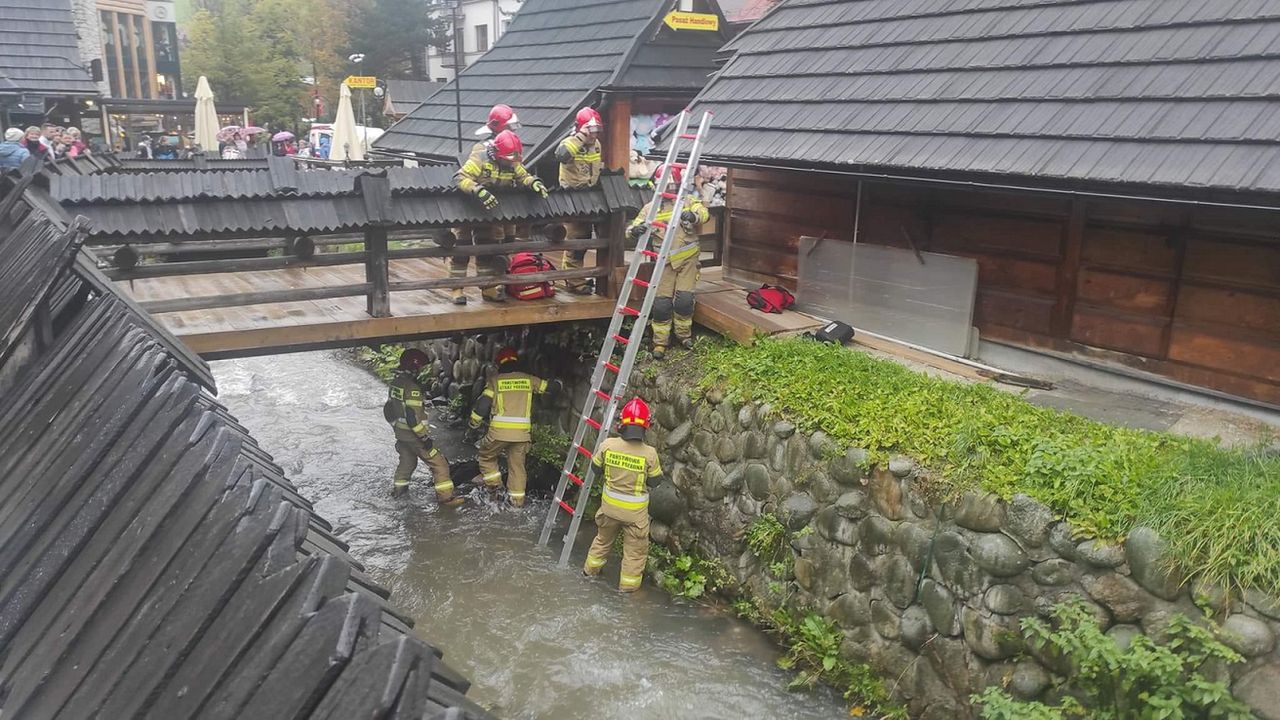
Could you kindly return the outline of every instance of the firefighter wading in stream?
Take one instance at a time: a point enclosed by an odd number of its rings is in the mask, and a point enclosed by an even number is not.
[[[560,380],[549,382],[523,371],[519,364],[519,356],[513,348],[505,347],[497,354],[498,374],[488,381],[471,414],[467,442],[474,442],[479,439],[477,459],[483,485],[493,495],[497,495],[501,487],[501,474],[498,464],[499,455],[506,455],[508,466],[507,489],[512,505],[519,507],[525,503],[527,477],[525,464],[527,453],[531,443],[532,407],[534,395],[558,392],[561,386]],[[481,427],[487,417],[489,424],[487,432],[481,437]]]
[[[642,399],[635,398],[622,408],[618,437],[606,438],[591,461],[603,473],[602,504],[595,518],[598,532],[589,550],[583,569],[584,576],[599,575],[619,533],[623,533],[623,548],[619,587],[621,592],[632,592],[640,588],[648,553],[650,522],[648,510],[648,489],[662,484],[663,478],[658,453],[654,447],[644,442],[646,431],[650,424],[650,409]]]
[[[602,168],[602,149],[598,138],[603,128],[602,118],[594,108],[584,107],[577,113],[575,121],[575,132],[561,141],[554,154],[559,163],[559,183],[562,188],[577,189],[591,188],[598,185]],[[566,223],[567,239],[591,239],[594,225],[588,222]],[[566,251],[563,263],[564,269],[577,269],[583,266],[586,250]],[[595,289],[590,279],[567,280],[567,289],[576,294],[589,294]]]
[[[523,147],[520,139],[512,130],[503,130],[492,139],[479,144],[455,175],[455,181],[458,188],[480,200],[486,210],[495,210],[500,204],[492,189],[524,187],[536,192],[545,199],[548,195],[547,189],[540,179],[530,174],[521,162]],[[472,238],[458,237],[459,244],[499,244],[515,234],[515,225],[496,223],[474,226],[469,229]],[[506,258],[500,255],[492,255],[483,261],[477,256],[477,274],[504,275],[507,268]],[[455,256],[450,259],[450,277],[465,277],[468,260],[468,256]],[[499,303],[505,299],[502,286],[482,287],[482,299]],[[453,300],[455,304],[465,304],[466,298],[461,289],[454,289]],[[467,235],[467,229],[461,229],[459,235]],[[480,267],[486,268],[481,274]]]
[[[402,495],[408,491],[410,480],[419,460],[423,460],[432,471],[438,501],[441,505],[452,506],[463,503],[463,498],[454,496],[448,461],[434,446],[429,434],[428,416],[424,406],[424,394],[417,380],[418,374],[428,362],[426,354],[416,349],[407,349],[400,355],[398,368],[390,384],[388,399],[384,405],[384,418],[392,424],[399,461],[394,475],[392,496]]]
[[[709,212],[695,194],[691,191],[685,199],[676,236],[673,241],[651,310],[652,354],[655,359],[663,359],[671,342],[673,327],[676,340],[687,348],[692,348],[692,321],[695,305],[694,289],[699,277],[699,234],[701,226],[710,219]],[[647,232],[651,232],[650,249],[656,251],[660,246],[664,232],[657,228],[648,228],[644,223],[652,201],[645,205],[629,227],[628,232],[632,238],[637,240]],[[659,166],[654,175],[655,184],[660,186],[665,182],[667,191],[675,194],[680,184],[683,171],[678,167],[673,167],[668,179],[664,166]],[[654,220],[665,223],[670,222],[674,203],[673,199],[664,199]]]

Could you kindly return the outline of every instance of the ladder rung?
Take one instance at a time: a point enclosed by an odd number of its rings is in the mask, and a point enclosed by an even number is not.
[[[580,486],[583,484],[583,480],[572,472],[566,472],[565,474],[569,480],[571,480],[575,485]]]
[[[621,334],[616,334],[612,336],[614,340],[621,343],[625,346],[625,345],[629,344],[629,339],[620,335]]]
[[[602,423],[588,416],[584,416],[583,419],[587,424],[597,430],[600,430],[602,427]]]
[[[676,199],[677,195],[676,193],[668,192],[661,192],[661,196],[665,199],[673,200]]]
[[[640,311],[625,305],[619,308],[619,312],[636,317],[640,316]]]
[[[656,259],[659,253],[648,249],[641,251],[642,254],[648,257]]]
[[[565,511],[571,515],[574,514],[574,510],[572,506],[562,500],[558,501],[558,503],[561,508]]]
[[[650,286],[650,282],[636,278],[632,279],[633,284],[637,285],[641,287],[646,287],[646,288]]]
[[[687,168],[687,163],[674,162],[669,165],[675,168],[683,169]]]
[[[663,230],[667,229],[668,223],[664,221],[659,221],[655,220],[652,224],[653,226]]]
[[[603,364],[604,367],[612,372],[617,373],[620,371],[619,367],[611,362],[606,361]]]
[[[600,398],[607,401],[611,399],[610,395],[601,390],[597,389],[593,392]]]
[[[578,452],[588,458],[592,458],[593,456],[592,452],[580,445],[576,445],[575,447]]]
[[[692,133],[686,133],[679,136],[682,139],[696,139],[698,136]]]

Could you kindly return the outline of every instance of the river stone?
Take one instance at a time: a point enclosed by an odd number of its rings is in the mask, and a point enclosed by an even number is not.
[[[980,532],[995,532],[1000,530],[1005,520],[1005,509],[997,496],[987,493],[982,494],[967,492],[962,495],[953,520],[961,527]]]
[[[701,473],[701,486],[703,495],[709,500],[716,501],[723,499],[728,493],[725,485],[726,473],[722,466],[714,461],[709,461]]]
[[[861,523],[861,543],[862,551],[866,554],[874,556],[882,555],[890,551],[893,545],[893,537],[896,527],[894,523],[877,515],[872,515]]]
[[[769,454],[769,466],[774,472],[781,473],[786,471],[786,446],[775,437],[770,445]]]
[[[915,598],[916,585],[918,573],[913,570],[906,558],[898,555],[893,555],[880,558],[881,568],[882,588],[887,598],[900,609],[904,609],[911,605]]]
[[[673,448],[683,445],[691,436],[693,425],[691,421],[685,421],[675,428],[666,438],[666,447]]]
[[[966,642],[976,655],[988,660],[1002,660],[1015,656],[1024,649],[1025,645],[1022,639],[1016,619],[1000,616],[990,617],[968,606],[961,609],[961,622]]]
[[[870,511],[870,502],[865,493],[857,491],[852,491],[842,494],[835,503],[835,511],[842,517],[852,520],[859,520],[867,516]]]
[[[670,535],[670,527],[661,522],[654,521],[650,523],[650,537],[653,542],[659,545],[666,545]]]
[[[796,581],[804,590],[812,590],[816,567],[813,561],[804,557],[796,558],[793,568]]]
[[[894,537],[894,544],[910,563],[912,568],[918,572],[924,566],[932,539],[932,533],[913,523],[903,522],[897,526]]]
[[[745,483],[746,487],[753,497],[758,500],[764,500],[769,496],[770,475],[769,470],[765,465],[758,463],[749,463],[745,470]]]
[[[978,536],[970,546],[970,553],[979,566],[995,577],[1009,577],[1019,574],[1027,568],[1030,562],[1025,552],[1011,539],[1001,534],[988,533]]]
[[[1073,566],[1071,562],[1060,558],[1053,558],[1037,564],[1031,569],[1032,578],[1037,584],[1045,586],[1059,586],[1068,584],[1072,581],[1073,573]]]
[[[1248,605],[1261,614],[1273,620],[1280,620],[1280,599],[1266,594],[1257,590],[1250,589],[1245,591],[1244,598]]]
[[[860,592],[867,592],[876,583],[876,576],[873,564],[869,559],[858,553],[851,553],[848,566],[849,587]]]
[[[894,475],[882,472],[877,472],[870,478],[868,492],[878,512],[886,518],[893,520],[899,520],[903,518],[902,502],[903,496],[901,484]]]
[[[837,513],[834,506],[828,506],[817,513],[815,524],[819,535],[825,539],[847,546],[856,546],[859,541],[859,524],[842,517]]]
[[[1041,547],[1047,542],[1050,526],[1054,518],[1053,512],[1046,506],[1024,494],[1016,494],[1005,508],[1005,526],[1010,533],[1030,547]]]
[[[832,476],[839,484],[850,486],[861,486],[863,478],[863,468],[857,461],[860,451],[856,448],[848,448],[844,454],[831,460],[830,469]],[[865,452],[861,456],[865,461]]]
[[[1106,636],[1110,638],[1116,645],[1120,649],[1127,651],[1136,637],[1142,634],[1142,630],[1138,626],[1131,624],[1117,624],[1106,632]]]
[[[961,631],[956,611],[956,607],[952,594],[942,585],[931,579],[926,579],[921,587],[922,595],[921,602],[929,616],[933,625],[940,633],[950,636],[958,635]]]
[[[968,551],[968,544],[962,536],[952,530],[939,533],[935,541],[934,560],[941,578],[953,592],[957,592],[966,597],[972,597],[981,591],[985,576]]]
[[[807,483],[811,495],[820,503],[824,505],[836,502],[844,490],[834,482],[825,472],[817,471],[810,476]]]
[[[693,447],[700,453],[707,456],[713,455],[718,438],[717,435],[707,431],[700,430],[693,433]]]
[[[866,594],[859,592],[846,592],[833,601],[828,609],[828,615],[844,629],[848,629],[866,625],[871,621],[870,600]]]
[[[722,413],[713,413],[709,416],[707,426],[711,432],[718,435],[723,434],[729,429],[729,425]],[[736,435],[736,432],[730,435]]]
[[[819,460],[826,459],[832,456],[834,447],[834,443],[826,433],[820,430],[813,433],[807,437],[807,443],[811,454],[813,458]]]
[[[790,530],[795,531],[800,529],[807,525],[817,512],[819,507],[812,497],[805,493],[795,493],[786,498],[781,507],[781,514]]]
[[[1125,562],[1125,554],[1121,546],[1094,539],[1083,542],[1077,545],[1077,554],[1081,562],[1096,568],[1109,569],[1118,567]]]
[[[1131,575],[1140,585],[1158,597],[1167,600],[1174,600],[1180,595],[1184,578],[1166,567],[1163,556],[1165,545],[1156,532],[1148,528],[1141,527],[1132,531],[1125,542],[1125,555],[1130,567]]]
[[[900,623],[900,638],[904,645],[913,650],[919,650],[934,632],[934,628],[926,611],[923,607],[916,605],[904,610]]]
[[[753,430],[742,434],[741,438],[742,448],[742,453],[745,458],[765,458],[767,454],[768,448],[767,441],[762,433]]]
[[[1116,622],[1125,623],[1137,621],[1144,615],[1151,605],[1151,596],[1129,578],[1114,572],[1086,573],[1081,577],[1081,584],[1090,596],[1109,611]]]
[[[1035,700],[1050,685],[1051,677],[1047,671],[1036,662],[1029,660],[1021,660],[1015,667],[1008,684],[1008,689],[1014,697],[1023,700]]]
[[[1273,662],[1259,667],[1239,678],[1231,689],[1236,698],[1250,707],[1258,717],[1264,720],[1280,720],[1280,664]]]
[[[913,471],[915,464],[911,459],[901,456],[895,456],[889,461],[888,468],[890,473],[899,478],[907,476]]]
[[[900,635],[900,618],[897,610],[891,603],[881,600],[874,600],[870,602],[871,618],[871,625],[882,638],[889,640],[897,640]]]
[[[1025,606],[1025,597],[1022,591],[1014,585],[1001,584],[990,587],[985,593],[983,603],[988,610],[1001,615],[1014,615],[1022,611]]]
[[[1049,536],[1050,547],[1059,555],[1068,560],[1073,562],[1079,559],[1077,548],[1077,541],[1073,538],[1070,526],[1065,522],[1057,522],[1050,527]]]
[[[679,423],[676,417],[672,406],[665,404],[660,404],[654,413],[654,419],[663,427],[669,430],[676,428]]]
[[[742,489],[744,485],[745,469],[745,465],[734,463],[728,470],[723,482],[725,488],[728,492],[735,493]]]
[[[793,423],[783,420],[774,423],[772,429],[774,434],[781,438],[789,438],[795,433],[796,427]]]
[[[1263,621],[1243,614],[1231,615],[1222,625],[1220,635],[1223,642],[1248,658],[1256,657],[1271,652],[1276,647],[1276,637],[1269,625]]]
[[[741,458],[742,454],[734,437],[730,436],[721,437],[715,448],[715,456],[720,462],[725,463],[732,462]]]
[[[675,388],[670,401],[675,411],[676,415],[682,422],[690,418],[692,410],[692,402],[690,397],[683,387]]]
[[[651,517],[667,524],[672,524],[685,511],[685,503],[674,484],[675,483],[664,483],[650,491],[649,513]]]
[[[738,424],[744,429],[748,430],[753,428],[755,421],[755,406],[749,403],[742,406],[738,412]]]
[[[785,443],[785,451],[784,470],[790,477],[803,479],[808,475],[813,466],[808,456],[806,443],[800,436],[793,436]]]
[[[1191,583],[1191,597],[1198,608],[1208,609],[1211,613],[1220,614],[1224,613],[1229,609],[1231,600],[1230,596],[1222,586],[1204,581],[1203,579],[1197,578]]]

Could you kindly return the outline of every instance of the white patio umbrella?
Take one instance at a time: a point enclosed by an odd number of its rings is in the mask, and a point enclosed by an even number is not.
[[[204,152],[217,155],[219,144],[217,137],[219,130],[219,122],[214,103],[214,95],[205,76],[200,76],[195,94],[196,99],[194,140]]]
[[[349,87],[343,82],[340,89],[340,97],[334,123],[329,156],[329,160],[352,160],[359,161],[364,159],[364,150],[362,140],[356,130],[356,126]]]

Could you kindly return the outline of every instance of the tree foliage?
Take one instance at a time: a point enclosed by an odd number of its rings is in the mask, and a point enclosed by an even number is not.
[[[360,73],[381,78],[420,78],[425,76],[424,53],[427,46],[446,47],[449,40],[449,23],[442,17],[432,16],[425,0],[358,0],[353,9],[349,43],[349,52],[365,54]]]

